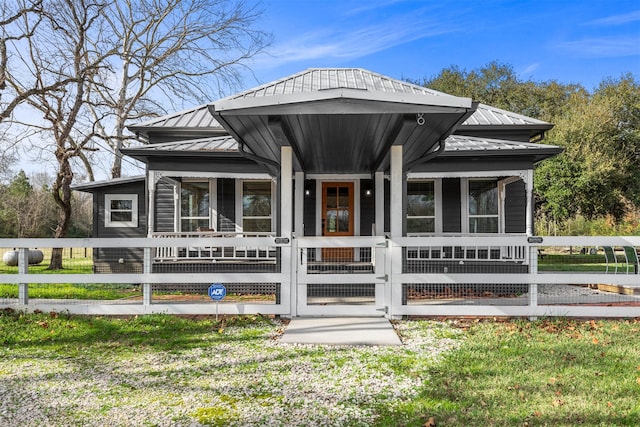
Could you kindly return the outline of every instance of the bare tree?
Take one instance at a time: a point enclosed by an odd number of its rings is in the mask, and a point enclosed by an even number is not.
[[[168,0],[140,1],[123,0],[111,2],[105,14],[113,48],[117,52],[110,59],[110,68],[103,70],[95,90],[99,99],[93,111],[97,131],[115,152],[111,173],[113,178],[121,176],[122,155],[120,149],[134,137],[125,133],[126,124],[165,113],[164,106],[176,107],[175,101],[183,101],[204,103],[212,100],[239,84],[242,70],[248,60],[263,50],[269,44],[269,36],[253,28],[254,21],[261,15],[259,9],[240,0]]]
[[[57,164],[57,170],[51,190],[59,211],[54,237],[65,237],[69,229],[72,211],[71,185],[73,178],[72,159],[82,157],[95,135],[91,125],[83,121],[84,113],[90,102],[92,82],[110,53],[100,39],[103,12],[106,6],[104,2],[91,0],[55,0],[47,3],[46,9],[38,17],[38,30],[34,31],[30,19],[22,19],[22,31],[33,35],[25,40],[24,47],[27,53],[20,55],[24,65],[22,71],[28,70],[30,80],[35,81],[35,87],[42,88],[50,87],[52,82],[67,82],[54,89],[32,93],[26,98],[27,104],[42,114],[43,122],[29,124],[41,132],[42,137],[54,142],[53,150]],[[62,269],[62,250],[53,250],[49,269]],[[16,93],[22,93],[23,88],[16,74],[7,74],[7,81]],[[94,40],[88,41],[88,34],[94,35]]]

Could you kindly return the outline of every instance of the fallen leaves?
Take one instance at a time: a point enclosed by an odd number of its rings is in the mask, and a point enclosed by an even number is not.
[[[437,427],[436,422],[434,417],[430,417],[424,424],[423,427]]]

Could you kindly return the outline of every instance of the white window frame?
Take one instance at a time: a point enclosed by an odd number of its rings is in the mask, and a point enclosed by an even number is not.
[[[123,228],[138,228],[138,194],[122,194],[110,193],[105,195],[105,228],[114,228],[118,227]],[[111,215],[114,212],[129,212],[129,210],[111,210],[111,202],[115,200],[128,200],[132,202],[132,207],[131,209],[132,217],[131,221],[111,221]]]
[[[461,195],[463,199],[461,216],[462,226],[462,232],[469,234],[499,234],[503,232],[503,207],[501,202],[503,198],[503,187],[499,178],[495,177],[479,177],[475,178],[461,178]],[[469,183],[473,181],[495,181],[497,190],[497,202],[498,212],[494,215],[470,215],[469,212],[470,203],[469,190]],[[492,218],[496,216],[498,221],[497,230],[495,233],[475,233],[469,230],[469,222],[470,218]]]
[[[265,180],[267,179],[236,179],[236,198],[235,202],[236,220],[236,231],[241,233],[243,230],[244,218],[261,218],[266,219],[266,217],[244,217],[243,212],[244,184],[246,182],[270,182],[271,186],[271,210],[270,214],[271,226],[270,234],[276,231],[276,207],[277,203],[276,196],[276,187],[273,179]]]
[[[182,183],[204,182],[208,183],[209,199],[208,217],[209,221],[209,228],[217,229],[217,180],[208,178],[184,178],[180,183],[177,193],[178,193],[176,210],[177,216],[177,220],[176,229],[182,232],[182,221],[185,219],[204,219],[204,216],[200,217],[186,216],[182,216]]]
[[[409,218],[434,218],[434,232],[405,233],[408,236],[433,235],[442,233],[442,206],[441,202],[442,198],[442,180],[438,178],[413,178],[407,180],[407,188],[410,183],[432,182],[434,186],[434,216],[415,216],[409,217],[408,212],[405,211],[405,217],[408,223]],[[408,187],[407,192],[408,194]]]

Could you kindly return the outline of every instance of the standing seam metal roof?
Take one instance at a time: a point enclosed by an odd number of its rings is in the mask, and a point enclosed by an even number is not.
[[[530,151],[554,149],[559,147],[551,145],[513,141],[458,135],[451,135],[446,139],[445,152],[470,152],[493,151],[505,151],[523,150]],[[217,137],[147,145],[139,147],[133,147],[125,150],[151,152],[238,152],[238,143],[230,136],[224,137]]]
[[[219,123],[208,111],[208,105],[202,105],[200,106],[150,120],[129,127],[134,129],[137,128],[155,127],[162,128],[218,128],[222,129],[222,127]]]
[[[312,68],[301,72],[228,97],[226,100],[259,97],[265,97],[275,95],[283,95],[314,92],[333,89],[351,89],[384,92],[435,95],[441,96],[446,94],[413,84],[404,82],[362,69],[356,68],[347,68],[343,69],[335,68],[328,69]]]
[[[312,68],[296,74],[257,87],[226,98],[226,100],[262,97],[300,93],[306,93],[334,89],[345,89],[444,96],[449,96],[442,92],[394,79],[359,68]],[[207,104],[130,126],[132,129],[145,128],[223,128],[208,111]],[[461,126],[500,126],[504,125],[529,126],[545,126],[552,127],[549,123],[519,114],[483,104],[479,104],[476,110]]]

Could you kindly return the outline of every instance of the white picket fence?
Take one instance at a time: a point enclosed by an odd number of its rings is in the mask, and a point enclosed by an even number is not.
[[[0,283],[18,286],[17,298],[0,295],[0,306],[22,310],[63,311],[85,314],[140,314],[158,312],[181,314],[244,314],[259,313],[286,316],[345,316],[354,315],[398,317],[410,315],[421,316],[521,316],[640,317],[640,279],[635,262],[623,248],[640,248],[640,236],[557,237],[529,238],[521,235],[485,236],[360,237],[331,238],[309,237],[217,237],[213,246],[210,237],[170,237],[111,239],[0,239],[0,253],[17,249],[20,265],[12,270],[0,263]],[[53,247],[76,248],[137,248],[143,250],[142,272],[75,274],[29,272],[28,249]],[[156,300],[153,289],[168,285],[195,284],[223,283],[235,286],[261,284],[278,287],[277,298],[267,303],[237,300],[216,302],[203,298],[188,301]],[[206,270],[208,259],[171,259],[179,262],[180,268],[167,267],[162,273],[154,271],[160,249],[167,248],[264,248],[276,265],[265,271],[253,269],[256,259],[232,259],[214,263],[218,269]],[[29,284],[61,284],[140,284],[143,298],[112,301],[29,298]],[[557,254],[565,255],[570,249],[576,252],[583,248],[584,255],[578,254],[574,266],[548,264],[547,260]],[[605,257],[603,247],[617,249],[615,261]],[[328,257],[337,249],[343,250],[342,259],[333,260]],[[194,269],[185,268],[192,262]]]

